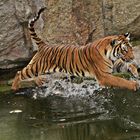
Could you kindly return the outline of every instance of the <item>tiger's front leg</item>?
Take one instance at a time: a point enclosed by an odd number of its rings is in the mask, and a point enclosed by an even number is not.
[[[130,81],[119,77],[114,76],[110,74],[102,74],[102,76],[98,77],[97,80],[98,80],[100,85],[106,86],[110,86],[122,88],[126,88],[127,89],[137,91],[135,90],[139,89],[140,86],[138,82],[134,81]]]
[[[133,64],[129,63],[131,64],[128,64],[128,70],[134,77],[138,79],[139,77],[139,75],[137,67]]]
[[[139,77],[138,68],[136,63],[134,62],[126,62],[121,59],[117,59],[119,60],[115,61],[113,68],[113,72],[130,72],[134,77],[138,79]]]

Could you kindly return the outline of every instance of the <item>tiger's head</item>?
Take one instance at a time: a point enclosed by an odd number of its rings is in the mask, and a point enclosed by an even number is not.
[[[112,40],[111,43],[112,49],[110,58],[112,61],[116,61],[116,60],[121,58],[123,60],[126,62],[131,62],[134,58],[134,56],[132,46],[130,42],[130,34],[128,33],[123,34],[125,35],[121,35],[117,36],[117,38]]]

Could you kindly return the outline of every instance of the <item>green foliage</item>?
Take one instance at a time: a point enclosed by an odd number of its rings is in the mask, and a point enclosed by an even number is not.
[[[131,77],[131,75],[130,74],[126,72],[127,73],[115,73],[112,75],[116,76],[127,79],[130,79]]]

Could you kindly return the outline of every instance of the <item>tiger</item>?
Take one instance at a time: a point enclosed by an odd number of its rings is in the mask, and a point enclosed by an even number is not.
[[[138,64],[134,61],[130,62],[126,62],[121,59],[119,59],[114,63],[113,72],[113,73],[128,72],[134,77],[134,78],[139,79],[139,75],[138,70],[139,72]]]
[[[49,73],[60,72],[64,72],[74,76],[88,77],[96,79],[100,86],[110,87],[114,87],[123,88],[135,91],[139,88],[139,83],[133,80],[129,80],[119,77],[113,75],[113,70],[114,62],[121,58],[124,62],[129,62],[134,60],[133,48],[130,42],[130,33],[128,33],[117,35],[111,35],[103,37],[85,45],[73,45],[67,44],[57,45],[49,44],[48,42],[44,42],[36,33],[34,27],[35,22],[38,20],[41,14],[46,8],[41,8],[35,17],[29,20],[29,26],[28,26],[31,37],[34,40],[38,47],[38,49],[36,53],[31,60],[28,65],[21,70],[17,72],[13,81],[12,86],[12,90],[18,90],[21,85],[21,81],[29,78],[33,78],[37,86],[42,86],[46,79],[40,77],[40,75]]]

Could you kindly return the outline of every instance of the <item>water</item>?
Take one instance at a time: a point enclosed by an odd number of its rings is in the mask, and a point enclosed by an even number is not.
[[[132,92],[127,90],[105,89],[101,90],[95,90],[91,93],[84,94],[70,94],[69,96],[65,96],[57,94],[49,94],[43,98],[41,92],[41,97],[35,97],[35,90],[28,90],[22,91],[16,94],[10,93],[0,93],[0,140],[140,140],[140,96],[139,92]]]

